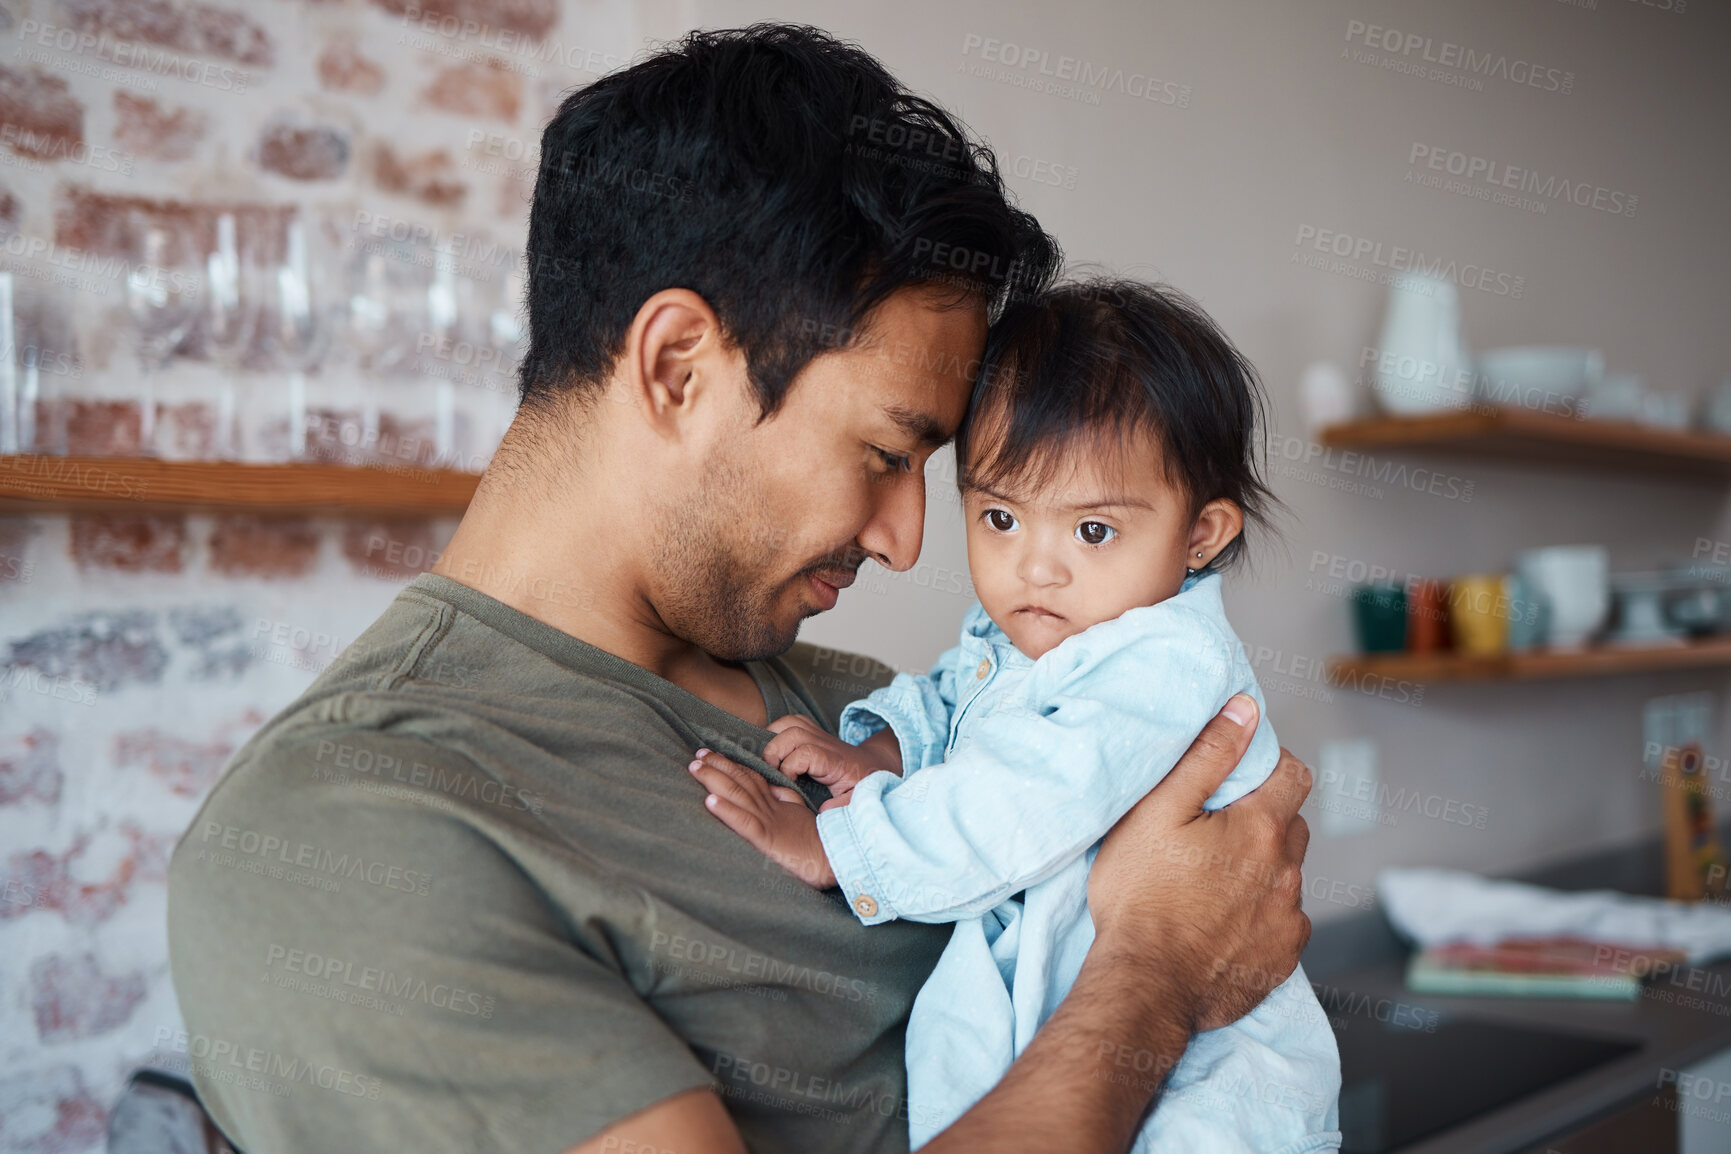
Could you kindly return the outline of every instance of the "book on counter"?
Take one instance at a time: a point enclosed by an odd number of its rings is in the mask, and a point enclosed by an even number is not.
[[[1457,943],[1428,947],[1410,956],[1405,983],[1413,992],[1448,995],[1544,997],[1636,1000],[1644,979],[1682,964],[1687,959],[1684,951],[1653,947],[1642,947],[1571,937],[1508,939],[1490,946]]]

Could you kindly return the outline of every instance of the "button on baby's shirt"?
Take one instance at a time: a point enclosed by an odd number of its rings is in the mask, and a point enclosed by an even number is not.
[[[985,679],[989,672],[991,663],[989,658],[983,658],[976,669],[976,678],[980,680]]]
[[[857,914],[862,917],[873,917],[878,911],[878,903],[871,897],[867,895],[861,895],[855,899],[853,905]]]

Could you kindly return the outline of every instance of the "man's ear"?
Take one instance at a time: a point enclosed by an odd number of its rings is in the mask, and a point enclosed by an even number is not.
[[[1202,569],[1212,562],[1216,555],[1242,532],[1244,520],[1242,511],[1236,503],[1224,498],[1217,498],[1207,503],[1200,512],[1191,530],[1185,564],[1188,569]]]
[[[721,326],[715,313],[701,295],[686,289],[666,289],[651,296],[640,307],[626,335],[626,343],[610,388],[619,402],[635,408],[660,435],[678,438],[693,413],[729,396],[740,355],[723,340]]]

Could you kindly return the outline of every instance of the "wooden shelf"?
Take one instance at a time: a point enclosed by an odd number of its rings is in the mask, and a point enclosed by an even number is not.
[[[1366,675],[1420,683],[1558,679],[1724,666],[1731,667],[1731,637],[1719,637],[1673,646],[1626,647],[1602,646],[1581,651],[1536,651],[1483,658],[1451,653],[1423,654],[1399,653],[1340,656],[1329,661],[1330,683],[1354,687]]]
[[[1694,431],[1673,431],[1622,421],[1580,419],[1520,409],[1478,408],[1416,416],[1388,416],[1363,419],[1324,428],[1319,435],[1323,445],[1335,449],[1420,449],[1528,463],[1554,464],[1599,469],[1634,470],[1718,480],[1731,479],[1731,436]]]
[[[459,516],[475,492],[479,474],[414,467],[356,467],[322,464],[250,464],[209,461],[168,461],[145,458],[87,457],[21,455],[0,457],[0,510],[31,513],[98,510],[222,509],[277,513],[391,514],[417,516]]]

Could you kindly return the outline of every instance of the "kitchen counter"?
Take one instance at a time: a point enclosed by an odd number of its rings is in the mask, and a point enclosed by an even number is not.
[[[1389,961],[1312,980],[1331,1015],[1346,1030],[1375,1028],[1380,1017],[1422,1023],[1430,1013],[1641,1043],[1641,1049],[1401,1149],[1399,1154],[1518,1154],[1636,1100],[1660,1094],[1662,1071],[1677,1072],[1731,1048],[1731,963],[1681,968],[1647,985],[1636,1002],[1565,999],[1417,995],[1405,989],[1403,962]],[[1731,1088],[1720,1101],[1683,1097],[1686,1106],[1719,1109],[1731,1120]],[[1731,1124],[1726,1124],[1727,1147],[1731,1147]]]
[[[1544,1031],[1637,1043],[1641,1048],[1397,1149],[1399,1154],[1528,1154],[1621,1108],[1656,1098],[1665,1106],[1679,1072],[1731,1051],[1731,961],[1676,970],[1649,980],[1636,1001],[1501,997],[1461,997],[1410,993],[1403,982],[1408,947],[1393,934],[1380,912],[1367,912],[1318,924],[1302,961],[1338,1031],[1379,1029],[1379,1019],[1422,1029],[1430,1014]],[[1513,879],[1565,891],[1608,889],[1651,896],[1662,893],[1663,848],[1656,838],[1521,873]],[[1706,1095],[1680,1094],[1685,1126],[1710,1133],[1709,1143],[1691,1148],[1731,1151],[1731,1061],[1715,1072],[1715,1084]],[[1721,827],[1722,844],[1731,844],[1731,826]]]

